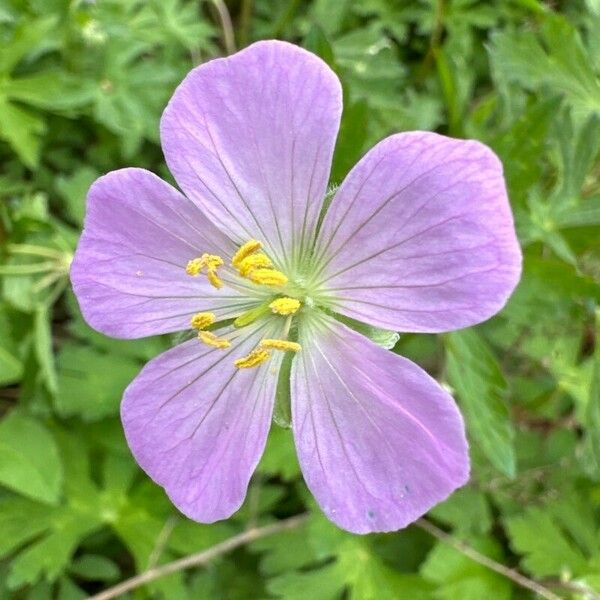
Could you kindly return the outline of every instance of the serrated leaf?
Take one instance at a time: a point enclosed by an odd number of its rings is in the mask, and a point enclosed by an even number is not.
[[[506,519],[506,526],[514,549],[525,556],[521,561],[525,569],[536,577],[578,575],[587,572],[587,562],[583,552],[571,542],[555,518],[547,509],[538,507],[530,507],[524,514]]]
[[[463,330],[447,334],[444,338],[447,354],[447,370],[449,382],[456,391],[467,422],[467,431],[493,465],[500,471],[511,478],[515,475],[516,464],[514,445],[514,431],[504,397],[507,387],[503,374],[492,352],[478,334],[472,330]]]
[[[8,42],[4,42],[0,56],[0,73],[7,74],[26,56],[33,51],[40,50],[39,46],[49,45],[49,35],[55,27],[58,20],[57,15],[51,15],[43,18],[24,20],[14,31],[12,38]]]
[[[21,494],[48,504],[56,504],[61,493],[63,477],[62,466],[54,438],[41,422],[13,411],[0,422],[0,483]]]
[[[509,31],[499,32],[492,37],[493,44],[490,53],[496,73],[509,82],[517,82],[527,89],[536,90],[544,86],[549,88],[554,93],[563,95],[573,108],[575,117],[581,122],[591,115],[600,113],[600,84],[590,65],[590,60],[575,28],[564,17],[557,15],[547,15],[541,35],[544,46],[533,31],[513,32]]]
[[[508,600],[512,597],[511,585],[508,579],[475,562],[471,559],[445,543],[439,542],[430,553],[421,568],[421,573],[425,579],[436,584],[435,597],[441,600],[480,600],[484,598],[494,598],[494,600]],[[493,559],[498,560],[500,553],[499,545],[495,540],[488,538],[479,538],[469,541],[470,546]]]
[[[84,79],[76,79],[62,71],[52,70],[12,79],[4,82],[2,88],[6,97],[41,109],[62,111],[81,107],[91,102],[93,98],[93,89],[90,83]]]
[[[456,533],[470,532],[481,534],[488,533],[493,523],[490,506],[484,493],[472,487],[465,487],[458,490],[442,503],[434,507],[430,514],[437,519],[453,526]]]

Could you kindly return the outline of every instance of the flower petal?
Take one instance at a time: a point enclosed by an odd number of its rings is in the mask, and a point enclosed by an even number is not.
[[[97,330],[115,337],[132,338],[187,329],[192,314],[202,310],[213,311],[222,319],[245,310],[248,304],[237,292],[226,289],[216,291],[203,277],[190,277],[185,273],[186,262],[204,252],[220,252],[230,256],[235,247],[206,220],[198,208],[176,190],[153,174],[145,170],[129,168],[112,172],[98,179],[92,186],[88,195],[85,225],[71,268],[71,280],[85,319]]]
[[[296,46],[281,41],[267,41],[256,43],[228,58],[213,60],[194,69],[178,87],[163,115],[161,123],[161,138],[167,162],[181,189],[209,215],[222,230],[239,244],[254,238],[265,243],[267,250],[282,268],[291,264],[291,247],[297,253],[313,234],[326,189],[342,104],[340,83],[328,66],[316,56]]]
[[[452,398],[430,376],[409,360],[381,348],[338,322],[331,321],[323,328],[304,331],[303,348],[294,361],[292,373],[292,421],[299,459],[306,482],[327,516],[340,527],[356,533],[395,530],[407,526],[467,481],[469,468],[468,450],[461,416]]]
[[[226,518],[238,509],[244,500],[249,480],[263,452],[272,414],[280,357],[274,355],[267,364],[251,369],[237,369],[232,362],[247,353],[256,345],[264,332],[264,327],[256,330],[242,342],[224,350],[211,349],[194,339],[182,344],[151,360],[126,390],[121,408],[121,416],[128,443],[138,463],[155,482],[162,486],[178,509],[192,519],[206,523]]]
[[[326,216],[319,237],[317,252],[324,264],[318,277],[324,281],[325,293],[341,313],[376,326],[411,332],[440,332],[464,327],[486,320],[502,308],[518,281],[521,268],[521,253],[516,237],[500,161],[489,148],[478,142],[451,139],[434,133],[412,132],[389,137],[370,151],[350,173],[339,189]]]

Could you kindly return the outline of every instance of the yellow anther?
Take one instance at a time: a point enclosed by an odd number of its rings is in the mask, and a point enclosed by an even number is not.
[[[253,269],[260,268],[268,268],[273,266],[271,260],[263,253],[258,253],[249,256],[243,259],[237,266],[238,271],[242,277],[246,277]]]
[[[218,275],[216,269],[208,269],[207,274],[207,278],[211,285],[216,288],[218,289],[223,287],[223,282]]]
[[[224,349],[230,346],[230,342],[226,339],[220,337],[209,331],[200,331],[198,335],[199,340],[205,344],[212,347],[220,349]]]
[[[187,264],[186,269],[186,273],[191,276],[198,276],[202,270],[205,264],[202,258],[196,258],[191,260]]]
[[[285,285],[288,281],[287,276],[282,272],[272,269],[262,268],[258,268],[251,271],[248,275],[248,279],[255,283],[260,285],[279,286]]]
[[[207,254],[203,254],[201,258],[209,271],[214,270],[224,264],[223,260],[220,256],[216,255]]]
[[[294,314],[297,312],[301,305],[300,301],[296,299],[287,297],[283,297],[275,300],[270,303],[269,307],[273,313],[286,316],[289,315]]]
[[[232,264],[235,268],[247,257],[253,254],[262,248],[262,243],[256,240],[250,240],[241,246],[235,254],[232,259]]]
[[[200,257],[194,258],[187,263],[186,270],[187,275],[198,276],[206,266],[209,271],[214,270],[224,264],[223,259],[219,256],[205,253]]]
[[[267,349],[285,351],[297,352],[302,349],[301,345],[298,343],[286,340],[276,339],[263,339],[260,344],[259,348]]]
[[[270,353],[266,350],[260,347],[253,350],[247,355],[241,358],[234,361],[234,365],[238,368],[251,368],[259,365],[266,361],[269,357]]]
[[[191,326],[196,329],[202,330],[211,325],[216,321],[216,317],[214,313],[208,312],[200,312],[193,315],[191,321]]]

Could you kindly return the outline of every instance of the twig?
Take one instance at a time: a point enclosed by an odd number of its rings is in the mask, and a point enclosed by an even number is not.
[[[215,6],[221,25],[223,36],[223,42],[227,54],[232,54],[236,52],[235,38],[231,18],[227,6],[223,0],[212,0],[212,4]]]
[[[89,598],[89,600],[110,600],[157,579],[173,573],[194,567],[204,566],[214,559],[250,542],[298,527],[307,521],[309,515],[305,513],[259,528],[254,528],[232,537],[206,550],[148,570],[119,584]]]
[[[505,566],[497,562],[452,536],[425,519],[421,518],[414,524],[439,540],[449,545],[472,560],[501,575],[509,579],[520,586],[536,593],[541,597],[547,600],[561,600],[561,598],[553,592],[537,582],[526,577],[522,574],[515,570]]]

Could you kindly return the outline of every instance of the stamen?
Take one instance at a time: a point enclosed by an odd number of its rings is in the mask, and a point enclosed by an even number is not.
[[[275,339],[263,339],[258,347],[265,349],[277,350],[284,351],[298,352],[302,349],[301,344],[287,340]]]
[[[229,348],[230,344],[229,340],[220,337],[209,331],[200,331],[198,335],[199,340],[205,344],[215,348],[222,349]]]
[[[216,269],[209,268],[207,272],[207,278],[211,285],[216,288],[219,289],[223,287],[223,282],[218,275]]]
[[[281,315],[289,315],[294,314],[297,312],[301,305],[300,301],[296,299],[287,297],[283,297],[275,300],[270,303],[269,306],[273,313]]]
[[[251,271],[248,275],[248,279],[255,283],[260,285],[279,286],[285,285],[288,281],[287,276],[283,273],[273,269],[259,268]]]
[[[268,268],[273,266],[271,260],[263,253],[258,253],[247,257],[242,260],[237,266],[238,271],[242,277],[247,277],[250,272],[254,269],[259,268]]]
[[[223,259],[220,256],[216,255],[207,254],[203,254],[202,258],[207,266],[208,270],[214,270],[223,265],[224,263]]]
[[[186,273],[191,276],[195,277],[199,275],[205,265],[203,258],[199,257],[200,258],[195,258],[189,261],[188,262],[186,268]]]
[[[231,263],[234,267],[238,267],[241,262],[247,257],[253,254],[262,248],[262,243],[256,240],[250,240],[241,246],[235,254],[232,259]]]
[[[234,361],[234,365],[238,368],[251,368],[259,365],[266,361],[270,357],[270,353],[266,350],[259,347],[250,352],[247,356],[241,358]]]
[[[193,315],[191,321],[191,326],[196,329],[202,330],[211,325],[216,321],[216,317],[214,313],[208,312],[200,312]]]
[[[205,253],[201,256],[188,261],[186,268],[186,273],[191,276],[195,277],[199,275],[206,266],[207,269],[207,276],[209,280],[214,287],[222,287],[222,283],[216,273],[216,269],[224,264],[223,259],[219,256]],[[214,283],[219,281],[220,285]]]

